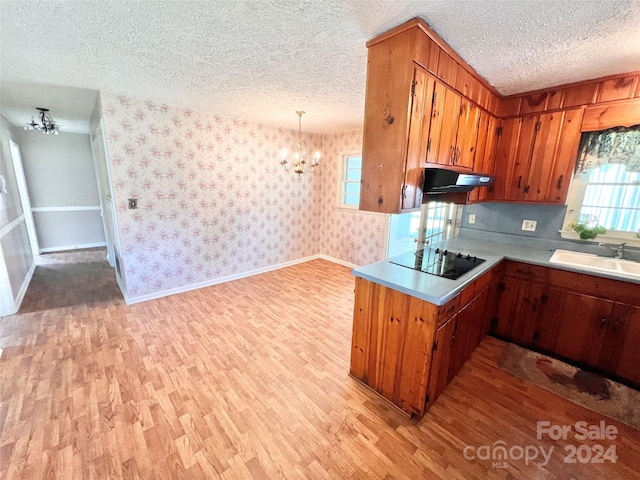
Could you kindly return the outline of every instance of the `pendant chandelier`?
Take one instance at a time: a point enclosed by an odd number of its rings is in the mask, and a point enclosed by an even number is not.
[[[300,176],[303,173],[313,173],[319,165],[320,153],[317,150],[311,159],[310,164],[307,160],[307,154],[302,142],[301,123],[302,115],[306,112],[302,111],[295,111],[299,117],[298,141],[296,149],[291,160],[294,172]],[[280,164],[284,170],[288,172],[292,168],[289,166],[288,153],[286,149],[282,151]]]
[[[26,130],[35,130],[47,135],[52,134],[59,135],[59,127],[54,121],[50,113],[48,113],[49,109],[37,107],[40,124],[36,123],[36,115],[32,116],[31,123],[27,123],[24,128]]]

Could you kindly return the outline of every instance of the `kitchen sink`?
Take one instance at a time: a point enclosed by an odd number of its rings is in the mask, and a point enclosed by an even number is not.
[[[588,271],[605,272],[620,276],[640,279],[640,263],[626,260],[618,260],[610,258],[597,256],[598,255],[562,250],[556,250],[549,261],[555,263],[568,265]]]

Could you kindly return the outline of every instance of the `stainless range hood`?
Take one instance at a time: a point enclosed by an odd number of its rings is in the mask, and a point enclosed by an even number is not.
[[[491,186],[494,182],[494,177],[488,174],[469,172],[460,172],[453,170],[438,168],[426,168],[424,172],[423,193],[423,201],[436,200],[428,197],[444,194],[453,193],[468,192],[472,190],[476,187],[486,187]]]

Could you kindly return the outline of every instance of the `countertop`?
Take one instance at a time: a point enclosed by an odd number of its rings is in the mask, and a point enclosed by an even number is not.
[[[549,261],[555,250],[554,248],[545,249],[522,245],[483,240],[470,237],[457,236],[429,246],[433,248],[438,247],[465,254],[470,254],[486,260],[480,265],[455,280],[440,277],[393,264],[386,260],[354,269],[352,272],[355,276],[360,277],[437,305],[443,305],[475,280],[505,259],[524,262],[532,264],[596,276],[640,284],[640,279],[634,279],[605,272],[592,272],[562,264],[553,263]]]

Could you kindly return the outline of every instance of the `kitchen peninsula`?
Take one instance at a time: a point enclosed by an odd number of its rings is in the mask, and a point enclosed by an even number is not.
[[[436,247],[483,257],[485,261],[456,280],[436,276],[395,264],[387,260],[355,269],[356,288],[350,374],[409,414],[422,416],[459,370],[488,331],[503,339],[558,357],[633,385],[640,385],[640,373],[636,352],[640,339],[640,279],[602,272],[588,272],[571,266],[549,263],[554,250],[480,240],[459,235],[440,243]]]

